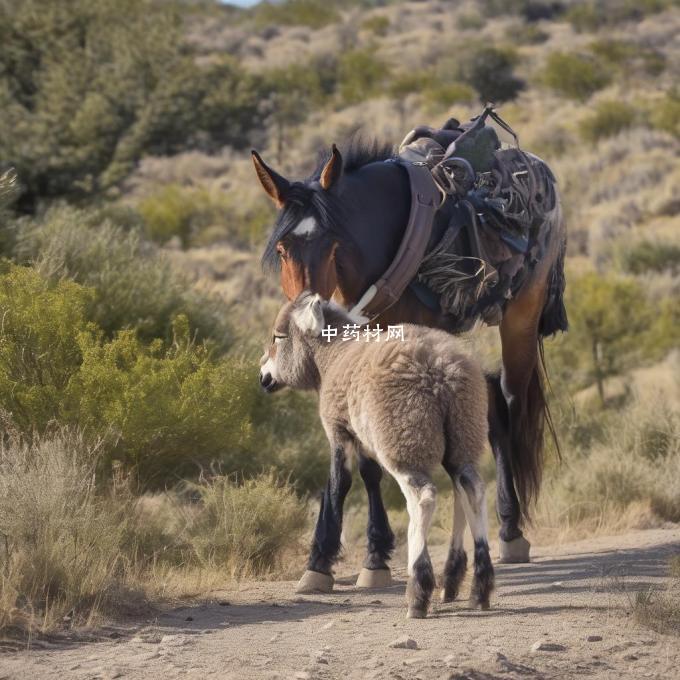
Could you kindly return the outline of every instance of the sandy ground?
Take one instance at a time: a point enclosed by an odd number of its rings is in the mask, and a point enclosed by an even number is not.
[[[639,626],[631,618],[631,604],[637,591],[665,586],[668,558],[680,552],[680,527],[642,531],[550,547],[534,548],[534,561],[528,565],[499,565],[493,608],[485,612],[468,608],[466,599],[449,606],[437,605],[427,620],[406,620],[404,601],[405,573],[396,566],[394,586],[378,591],[360,591],[352,585],[357,574],[340,573],[334,594],[325,596],[295,596],[293,582],[252,582],[215,594],[215,600],[175,609],[151,621],[106,628],[99,633],[99,641],[80,639],[36,644],[31,650],[6,652],[0,656],[0,678],[38,680],[44,678],[266,678],[323,679],[340,678],[497,680],[519,678],[680,678],[680,640]],[[417,649],[392,648],[390,643],[406,636],[417,643]],[[538,641],[546,643],[552,651],[531,651]],[[434,550],[435,565],[440,567],[443,550]]]

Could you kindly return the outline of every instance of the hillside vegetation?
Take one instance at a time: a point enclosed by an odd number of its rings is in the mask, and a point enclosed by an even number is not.
[[[201,592],[230,575],[277,574],[310,526],[307,499],[325,482],[326,448],[311,395],[285,393],[266,399],[257,390],[257,362],[281,297],[276,280],[261,274],[258,255],[275,215],[254,176],[248,152],[253,145],[280,173],[298,178],[312,171],[319,153],[356,132],[397,144],[415,124],[442,124],[451,114],[465,121],[491,99],[519,135],[522,147],[543,156],[558,177],[568,222],[567,301],[572,330],[545,345],[553,389],[552,405],[564,454],[560,465],[552,455],[533,533],[555,536],[680,520],[680,162],[680,93],[678,83],[680,11],[672,0],[403,2],[385,3],[303,0],[238,9],[210,2],[76,0],[54,3],[0,1],[0,423],[1,535],[0,627],[16,632],[85,622],[162,597]],[[492,363],[499,361],[496,329],[477,329],[469,338]],[[358,489],[351,498],[360,517],[364,498]],[[393,488],[386,491],[393,504],[401,504]]]

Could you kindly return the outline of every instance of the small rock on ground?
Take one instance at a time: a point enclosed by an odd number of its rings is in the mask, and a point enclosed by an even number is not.
[[[602,636],[598,635],[589,635],[585,638],[587,642],[598,642],[603,640]]]
[[[531,650],[533,652],[544,651],[551,652],[555,652],[566,651],[566,646],[556,643],[547,642],[539,640],[532,645]]]
[[[416,641],[406,636],[404,636],[393,641],[389,643],[388,647],[392,648],[411,649],[418,649],[418,645]]]

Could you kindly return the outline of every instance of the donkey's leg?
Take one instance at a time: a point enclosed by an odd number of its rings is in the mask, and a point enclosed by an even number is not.
[[[358,460],[360,473],[365,485],[368,496],[367,554],[356,584],[358,587],[373,588],[381,588],[391,585],[391,575],[387,563],[394,549],[394,535],[389,525],[380,490],[380,484],[382,476],[382,468],[377,462],[359,453]]]
[[[406,595],[408,609],[407,618],[425,618],[435,584],[433,569],[427,548],[427,536],[434,512],[436,500],[436,489],[429,476],[423,473],[404,474],[396,473],[394,475],[406,499],[409,516],[408,541],[408,579]]]
[[[307,567],[296,589],[296,593],[325,592],[332,592],[334,580],[331,571],[340,551],[344,500],[351,486],[352,479],[349,459],[343,444],[334,444],[332,448],[330,472],[330,476],[320,502],[320,508]]]
[[[509,415],[499,376],[487,376],[487,382],[489,390],[489,438],[496,464],[497,497],[496,508],[500,524],[499,537],[503,544],[526,542],[520,528],[521,517],[520,506],[514,485],[511,464],[511,447],[509,427]],[[527,560],[528,558],[528,543],[527,545]]]
[[[443,585],[441,597],[443,602],[451,602],[456,598],[467,569],[467,556],[463,546],[463,540],[466,522],[462,500],[460,492],[455,484],[455,480],[452,476],[454,483],[453,534],[444,570]]]
[[[462,467],[456,481],[456,485],[460,493],[462,502],[474,540],[474,575],[471,596],[472,601],[483,609],[489,609],[489,598],[494,586],[494,572],[490,557],[488,542],[488,532],[486,506],[484,490],[484,483],[477,471],[472,465],[467,464]]]

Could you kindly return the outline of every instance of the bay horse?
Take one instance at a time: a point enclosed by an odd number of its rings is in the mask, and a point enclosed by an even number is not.
[[[393,147],[354,140],[342,154],[335,146],[323,157],[312,175],[303,181],[289,181],[266,164],[255,150],[251,156],[262,187],[280,211],[262,258],[265,268],[280,270],[282,291],[290,301],[307,289],[350,310],[370,286],[382,276],[394,258],[408,222],[411,199],[410,182],[405,168],[394,160]],[[566,233],[553,174],[548,169],[538,190],[554,199],[554,208],[536,232],[541,234],[540,256],[530,263],[529,274],[504,303],[499,327],[502,350],[501,374],[488,377],[489,439],[496,463],[497,497],[501,562],[528,562],[530,546],[521,529],[530,519],[530,508],[539,491],[543,461],[544,425],[552,426],[544,394],[542,339],[568,327],[563,300]],[[388,562],[395,545],[380,492],[381,466],[373,460],[359,455],[358,467],[368,495],[367,555],[357,585],[371,587],[390,582]],[[324,491],[308,563],[308,570],[328,575],[339,553],[343,501],[348,488],[338,483],[343,477],[343,467],[332,461],[329,480]],[[456,332],[469,328],[471,322],[426,304],[410,285],[396,302],[374,321],[380,325],[410,323]],[[440,238],[448,227],[450,200],[434,215],[433,238]],[[455,244],[463,253],[467,247],[462,233]]]

